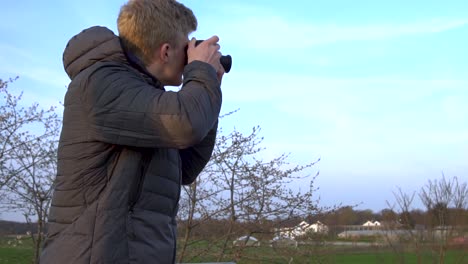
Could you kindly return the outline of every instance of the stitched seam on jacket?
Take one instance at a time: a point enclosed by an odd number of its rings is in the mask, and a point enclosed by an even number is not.
[[[144,189],[145,192],[150,194],[151,195],[155,195],[160,196],[176,201],[176,197],[171,197],[167,195],[163,194],[153,191],[146,189]]]
[[[89,263],[91,263],[92,258],[93,254],[93,250],[95,235],[96,222],[97,214],[99,206],[99,201],[97,201],[96,208],[94,213],[94,217],[93,228],[91,235],[91,243],[89,251]]]
[[[96,208],[94,216],[93,231],[92,230],[91,242],[90,253],[89,262],[90,264],[92,259],[93,253],[94,243],[95,237],[96,221],[98,216],[99,202],[99,198],[97,198],[96,203]],[[103,188],[106,188],[108,183],[109,183],[109,175],[113,175],[114,172],[121,154],[121,150],[117,147],[115,151],[117,151],[117,152],[113,158],[113,163],[114,163],[110,172],[107,172],[106,179],[106,186]]]

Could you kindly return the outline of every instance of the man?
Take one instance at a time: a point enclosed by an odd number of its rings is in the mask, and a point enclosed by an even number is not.
[[[181,184],[191,184],[209,160],[214,146],[218,119],[221,106],[221,95],[220,84],[224,71],[220,63],[218,37],[214,36],[195,47],[195,38],[188,42],[188,35],[197,29],[197,21],[191,10],[173,0],[131,0],[121,8],[118,20],[119,37],[105,27],[94,27],[84,30],[69,41],[63,55],[64,68],[71,79],[65,98],[63,124],[58,153],[58,166],[56,183],[50,211],[48,234],[41,257],[41,264],[56,263],[174,263],[176,246],[176,216]],[[179,92],[164,91],[164,85],[182,85]]]

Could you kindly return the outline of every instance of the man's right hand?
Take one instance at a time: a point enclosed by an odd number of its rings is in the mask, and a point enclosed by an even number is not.
[[[218,78],[220,82],[224,73],[224,69],[220,62],[221,55],[220,51],[220,46],[218,43],[219,37],[215,35],[205,40],[196,46],[196,39],[192,38],[188,45],[187,54],[187,63],[189,63],[196,60],[208,63],[214,67],[217,72]]]

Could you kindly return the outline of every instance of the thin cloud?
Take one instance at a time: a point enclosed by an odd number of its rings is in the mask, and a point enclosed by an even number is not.
[[[307,131],[306,135],[299,133],[295,137],[301,144],[291,143],[289,138],[277,137],[269,144],[277,144],[279,150],[288,151],[310,152],[326,157],[337,157],[362,156],[366,163],[372,156],[377,159],[395,154],[399,159],[410,158],[423,148],[427,150],[425,158],[430,160],[441,158],[438,151],[445,146],[453,145],[468,146],[468,119],[466,101],[466,87],[468,87],[468,80],[458,79],[400,79],[392,77],[354,78],[333,79],[319,78],[289,74],[275,75],[248,73],[236,73],[239,83],[234,83],[227,77],[223,90],[229,103],[233,101],[245,106],[262,104],[271,114],[275,120],[288,120],[293,134],[299,131]],[[260,121],[268,123],[267,116],[259,117]],[[244,80],[251,80],[247,85]]]
[[[320,45],[351,41],[366,41],[385,40],[403,37],[439,33],[450,30],[464,27],[468,25],[468,19],[430,19],[418,21],[395,23],[388,23],[357,25],[353,25],[310,23],[303,23],[295,21],[290,21],[278,16],[255,16],[244,18],[239,18],[222,27],[223,32],[231,32],[222,38],[224,41],[231,42],[235,41],[237,45],[246,46],[250,49],[260,50],[270,52],[277,49],[284,48],[302,49]]]
[[[59,88],[63,88],[64,90],[70,81],[68,77],[67,77],[65,73],[60,73],[54,70],[40,66],[36,66],[32,65],[27,67],[21,67],[14,65],[5,65],[0,65],[0,72],[3,72],[3,74],[9,74],[5,77],[13,77],[18,76],[23,78],[27,78],[41,83],[47,85]]]
[[[35,58],[33,54],[32,55],[29,51],[14,46],[6,43],[0,43],[0,57],[4,63],[8,61],[8,59],[15,58],[15,60],[34,60]]]
[[[27,50],[12,46],[4,43],[0,43],[0,59],[2,62],[0,65],[0,72],[9,76],[1,76],[4,78],[19,76],[24,78],[28,78],[32,80],[37,81],[43,84],[50,85],[56,87],[64,87],[69,83],[69,79],[65,72],[61,72],[52,67],[47,66],[36,56]]]
[[[359,98],[363,100],[363,95],[367,98],[374,96],[378,92],[384,99],[388,92],[402,100],[412,100],[420,97],[425,94],[429,94],[442,91],[452,93],[465,92],[468,85],[468,79],[436,79],[400,78],[392,76],[382,76],[355,78],[325,78],[305,75],[282,73],[275,73],[248,72],[240,70],[231,73],[223,80],[224,92],[229,100],[236,102],[270,102],[273,100],[283,101],[289,99],[293,99],[296,101],[308,101],[312,98],[322,98],[331,95],[335,99],[339,98],[348,101],[354,98]],[[399,89],[401,93],[394,91]]]

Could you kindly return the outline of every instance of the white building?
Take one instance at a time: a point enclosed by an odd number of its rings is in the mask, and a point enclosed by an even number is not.
[[[371,222],[373,221],[368,221],[361,226],[373,227],[376,227],[381,226],[381,223],[377,221]]]
[[[313,231],[315,233],[327,234],[329,230],[328,226],[327,226],[319,221],[317,221],[317,222],[309,226],[309,230]]]
[[[319,221],[313,224],[310,224],[305,221],[303,221],[297,225],[293,227],[279,228],[275,230],[277,234],[278,237],[282,238],[286,238],[295,239],[298,237],[303,236],[309,233],[327,234],[328,232],[328,226],[327,226]]]

